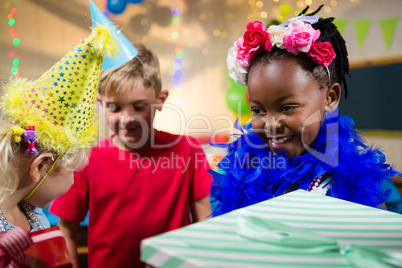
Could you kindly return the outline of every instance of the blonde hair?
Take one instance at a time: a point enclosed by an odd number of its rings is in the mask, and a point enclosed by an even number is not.
[[[135,79],[142,83],[146,87],[151,87],[155,92],[156,96],[158,96],[161,90],[162,85],[161,84],[160,68],[157,56],[150,50],[140,43],[135,45],[138,50],[138,55],[125,64],[121,66],[108,70],[102,72],[99,85],[99,95],[114,95],[123,92],[134,79]]]
[[[35,157],[26,156],[24,153],[27,148],[27,144],[22,138],[21,142],[17,143],[13,141],[13,136],[12,127],[18,127],[18,126],[9,121],[4,115],[0,115],[0,193],[0,202],[3,202],[5,198],[15,192],[18,188],[22,180],[20,170],[21,166],[30,165]],[[76,148],[61,156],[50,173],[58,172],[61,168],[65,168],[74,171],[86,163],[90,149],[91,148]],[[41,154],[44,153],[52,153],[55,160],[59,155],[54,151],[44,147],[36,140],[35,146]]]

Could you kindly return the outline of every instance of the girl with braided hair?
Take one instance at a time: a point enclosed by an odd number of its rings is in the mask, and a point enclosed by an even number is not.
[[[315,15],[319,10],[304,17],[307,7],[299,17],[293,18],[283,24],[266,28],[260,21],[250,22],[245,33],[229,50],[227,62],[230,75],[237,83],[248,86],[249,103],[252,111],[252,122],[242,127],[235,125],[242,132],[235,141],[225,145],[216,145],[227,148],[227,153],[218,166],[218,172],[211,171],[214,179],[211,191],[212,201],[217,203],[213,212],[214,216],[218,215],[290,192],[297,189],[302,189],[374,207],[383,207],[388,193],[383,189],[392,176],[398,174],[393,168],[385,163],[385,156],[377,149],[367,146],[359,133],[353,129],[353,120],[347,116],[338,116],[337,109],[342,94],[347,97],[348,89],[345,76],[349,74],[348,54],[345,42],[333,22],[334,18],[322,19]]]

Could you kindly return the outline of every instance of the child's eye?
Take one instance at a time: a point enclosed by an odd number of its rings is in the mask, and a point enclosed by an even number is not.
[[[108,104],[107,107],[108,111],[112,112],[114,113],[119,111],[120,110],[118,106],[114,104]]]
[[[258,108],[251,108],[252,113],[258,115],[258,114],[262,114],[263,113],[262,109]]]
[[[280,109],[284,112],[289,112],[296,108],[298,106],[294,106],[286,105],[284,106]]]
[[[141,111],[145,109],[146,105],[136,105],[138,106],[134,106],[134,110],[137,111]]]

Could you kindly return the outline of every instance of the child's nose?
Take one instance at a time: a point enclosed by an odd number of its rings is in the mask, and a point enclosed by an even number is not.
[[[135,120],[135,114],[127,114],[123,115],[122,123],[125,125],[128,123],[136,121]]]
[[[121,115],[121,121],[126,124],[127,123],[135,120],[135,111],[132,109],[124,109]]]
[[[265,116],[264,119],[265,123],[264,128],[267,134],[274,136],[278,134],[283,128],[283,126],[281,122],[282,119],[280,115],[279,117],[274,116],[270,115],[272,116]]]
[[[122,117],[123,115],[126,119],[127,118],[131,117],[135,115],[135,112],[133,108],[131,107],[127,107],[123,109],[122,112]]]

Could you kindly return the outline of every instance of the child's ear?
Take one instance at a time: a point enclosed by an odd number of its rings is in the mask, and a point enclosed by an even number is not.
[[[101,106],[102,104],[102,98],[100,94],[98,94],[97,97],[97,101]]]
[[[53,154],[49,153],[44,153],[35,158],[30,167],[30,175],[32,179],[35,183],[39,182],[41,179],[46,173],[51,166],[53,162]]]
[[[162,107],[169,95],[169,91],[166,89],[164,90],[162,90],[159,94],[157,98],[157,110],[160,111],[162,110]]]
[[[334,83],[328,88],[327,93],[326,100],[325,111],[330,113],[334,112],[337,108],[339,104],[341,93],[341,87],[339,83]]]

